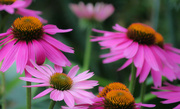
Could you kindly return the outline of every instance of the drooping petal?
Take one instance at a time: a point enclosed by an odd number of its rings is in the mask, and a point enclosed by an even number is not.
[[[151,73],[155,87],[161,86],[162,82],[162,75],[160,71],[156,71],[152,69],[151,72]]]
[[[19,79],[26,81],[39,83],[44,83],[45,81],[41,79],[34,78],[28,77],[20,77]]]
[[[135,56],[134,57],[134,65],[137,67],[142,67],[145,59],[144,56],[144,52],[143,45],[139,45],[138,51],[137,52]]]
[[[150,49],[147,45],[144,45],[144,51],[145,49],[144,54],[145,58],[148,64],[156,71],[160,70],[159,69],[159,67],[155,58],[154,55]]]
[[[134,59],[128,59],[120,68],[119,67],[117,71],[119,71],[125,68],[131,64],[133,60]]]
[[[44,48],[42,46],[38,41],[34,40],[33,41],[34,51],[35,53],[36,63],[39,65],[43,64],[45,60],[46,57],[45,54]]]
[[[144,82],[148,75],[150,71],[150,67],[145,60],[143,67],[141,71],[139,82],[141,83]]]
[[[125,32],[125,34],[128,30],[127,29],[123,27],[118,24],[115,24],[115,26],[113,26],[113,29],[117,30],[115,31]]]
[[[134,57],[136,54],[138,50],[139,44],[136,42],[134,42],[126,48],[124,52],[124,56],[129,59],[130,58]]]
[[[74,53],[74,49],[73,51],[72,48],[55,39],[48,35],[44,34],[43,39],[44,40],[46,41],[55,47],[65,52],[72,53]]]
[[[16,62],[17,68],[17,72],[21,72],[19,73],[22,74],[24,70],[26,63],[27,65],[28,57],[28,47],[25,41],[21,42],[17,42],[22,44],[19,46],[19,50],[18,50]]]

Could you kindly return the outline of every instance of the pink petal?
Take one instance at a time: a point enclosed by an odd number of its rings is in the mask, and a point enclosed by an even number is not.
[[[175,107],[172,109],[180,109],[180,104]]]
[[[89,71],[84,71],[86,72],[81,73],[75,77],[73,79],[74,83],[75,82],[83,81],[90,78],[95,74],[93,72],[89,73],[86,73]]]
[[[136,77],[138,77],[142,70],[142,68],[138,67],[137,66]]]
[[[11,49],[12,48],[13,48],[15,41],[15,40],[12,41],[3,46],[0,50],[0,55],[1,53],[0,57],[0,61],[2,61],[9,52]]]
[[[147,62],[155,71],[158,71],[159,69],[159,67],[155,58],[152,52],[148,46],[146,45],[144,45],[144,55]]]
[[[61,73],[63,72],[63,68],[61,66],[55,65],[54,64],[55,71]]]
[[[153,104],[145,104],[139,103],[135,103],[136,106],[140,106],[147,107],[155,107],[157,105]]]
[[[74,106],[74,102],[75,102],[73,97],[69,92],[65,91],[63,91],[64,95],[64,100],[67,105],[72,108]]]
[[[152,76],[155,87],[159,87],[158,86],[160,87],[162,83],[162,75],[160,71],[157,71],[151,70],[151,76]]]
[[[16,58],[18,49],[19,49],[20,45],[18,42],[17,45],[16,43],[13,47],[12,45],[12,49],[10,49],[10,50],[6,56],[3,62],[1,67],[1,71],[4,72],[13,64]],[[9,43],[14,43],[14,42],[15,41],[11,42]]]
[[[137,67],[142,67],[144,62],[144,58],[145,60],[144,56],[144,52],[143,45],[139,45],[139,48],[135,56],[134,57],[134,65]]]
[[[26,81],[39,83],[44,83],[45,81],[40,79],[28,77],[20,77],[19,79]]]
[[[65,52],[72,53],[74,53],[74,49],[73,51],[72,48],[66,45],[52,37],[48,35],[44,34],[43,37],[43,39],[55,47]]]
[[[29,60],[27,61],[33,60],[31,61],[35,62],[35,53],[33,45],[30,41],[28,44],[28,58]],[[30,63],[30,62],[29,61],[29,63]]]
[[[44,83],[42,84],[32,85],[26,86],[22,86],[25,87],[49,87],[51,85],[48,83]]]
[[[75,78],[74,77],[77,73],[79,69],[79,66],[77,65],[75,66],[71,69],[67,75],[71,78]]]
[[[45,51],[46,56],[49,60],[55,64],[59,65],[60,66],[64,66],[65,68],[66,65],[69,66],[71,65],[70,61],[66,58],[62,52],[50,45],[46,42],[41,40],[40,42],[42,45]]]
[[[34,68],[29,66],[26,66],[25,68],[31,75],[35,77],[40,78],[47,81],[49,80],[49,75],[46,74],[46,75],[43,74]]]
[[[163,73],[161,74],[171,81],[175,80],[176,79],[177,79],[175,74],[173,70],[174,69],[167,68],[169,67],[164,67],[163,72],[162,70]]]
[[[110,63],[118,60],[124,58],[124,55],[123,54],[119,54],[119,55],[114,56],[104,59],[103,61],[104,65],[106,63]]]
[[[88,81],[82,81],[75,84],[73,86],[74,89],[89,89],[93,88],[93,87],[98,85],[98,81],[90,80],[86,80]]]
[[[125,34],[128,30],[127,29],[123,27],[118,24],[117,23],[114,27],[113,25],[113,29],[117,30],[115,31],[125,32]]]
[[[170,45],[166,44],[164,44],[165,49],[167,49],[177,53],[180,53],[180,49],[175,48]]]
[[[33,39],[33,43],[32,41],[34,48],[34,50],[36,58],[36,63],[39,65],[43,64],[45,60],[45,58],[46,58],[44,49],[40,43],[38,41],[34,40]]]
[[[49,34],[53,35],[57,33],[61,33],[68,32],[72,31],[72,29],[65,29],[67,30],[60,29],[55,25],[47,24],[49,25],[46,25],[43,27],[44,31],[45,32]]]
[[[50,94],[50,99],[54,100],[52,101],[57,101],[58,99],[58,90],[57,89],[53,90]]]
[[[150,71],[150,67],[147,63],[146,60],[145,62],[142,69],[140,76],[139,82],[141,83],[144,82],[148,75]]]
[[[104,88],[104,87],[99,86],[98,91],[101,92]]]
[[[112,50],[119,50],[124,49],[131,45],[133,42],[133,40],[128,40],[128,41],[121,44],[116,47],[112,48]]]
[[[17,66],[17,72],[20,72],[21,75],[24,70],[26,63],[27,65],[28,57],[28,47],[25,41],[23,42],[17,42],[22,44],[19,46],[19,50],[17,54],[16,64]]]
[[[119,71],[125,68],[131,64],[133,59],[128,59],[120,68],[119,67],[117,71]]]
[[[124,56],[129,59],[130,58],[134,57],[138,50],[138,48],[139,44],[137,42],[133,42],[131,45],[126,48],[124,52]]]
[[[169,99],[161,102],[164,104],[168,104],[178,102],[180,101],[180,97],[175,97],[177,98]]]
[[[53,90],[55,90],[53,88],[49,88],[45,90],[34,97],[33,99],[36,99],[41,97],[47,94]]]
[[[57,96],[58,96],[58,101],[60,101],[64,99],[64,96],[63,91],[57,91],[59,92]]]

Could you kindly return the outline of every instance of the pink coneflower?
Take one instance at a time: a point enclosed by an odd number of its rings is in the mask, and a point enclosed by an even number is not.
[[[155,107],[155,105],[153,104],[149,104],[135,103],[135,101],[133,95],[130,93],[128,88],[123,84],[118,82],[113,82],[115,83],[111,83],[105,87],[98,90],[100,91],[98,97],[94,97],[93,101],[96,102],[91,105],[87,104],[83,104],[75,106],[73,109],[140,109],[141,106],[148,107]],[[63,106],[63,109],[71,109],[71,108]]]
[[[93,37],[95,38],[90,41],[100,41],[99,43],[102,47],[104,49],[108,48],[110,49],[110,53],[102,55],[101,56],[101,57],[106,58],[103,62],[104,63],[110,63],[119,60],[123,58],[127,58],[128,59],[123,66],[117,70],[121,70],[126,67],[132,63],[134,63],[134,64],[137,69],[136,73],[136,77],[140,76],[139,77],[139,81],[140,83],[144,82],[149,74],[150,70],[154,83],[155,86],[161,86],[162,75],[166,76],[167,78],[171,78],[171,80],[175,79],[177,78],[173,75],[176,75],[174,71],[172,69],[176,69],[174,67],[175,64],[177,66],[175,62],[171,60],[170,56],[166,55],[166,52],[159,46],[154,42],[156,42],[156,38],[155,36],[156,32],[154,29],[147,25],[140,23],[133,23],[127,29],[117,24],[112,28],[119,32],[113,32],[97,30],[94,29],[95,32],[103,33],[104,35],[105,36],[97,37]],[[165,74],[162,70],[166,68],[169,69],[171,69],[171,70],[173,74]]]
[[[51,67],[49,65],[45,65],[39,66],[33,62],[31,63],[35,66],[34,67],[26,66],[26,68],[25,68],[33,77],[21,77],[19,78],[25,81],[40,83],[41,84],[36,85],[26,86],[27,87],[50,87],[48,88],[34,97],[33,99],[39,98],[46,95],[46,94],[50,93],[50,99],[54,100],[55,101],[60,101],[64,99],[65,103],[70,107],[74,107],[74,103],[86,103],[90,104],[94,102],[89,99],[95,97],[92,93],[84,90],[85,89],[90,89],[97,85],[98,81],[90,80],[86,80],[92,77],[94,75],[93,72],[87,73],[89,72],[88,70],[81,73],[76,76],[75,76],[77,73],[79,69],[79,68],[77,65],[72,68],[69,72],[68,74],[62,73],[63,71],[62,67],[55,65],[55,70]]]
[[[153,94],[160,98],[165,99],[167,100],[161,102],[164,104],[169,104],[173,103],[180,102],[180,87],[178,86],[173,85],[169,83],[165,82],[164,85],[166,85],[159,88],[155,88],[153,89],[161,90],[163,91],[156,92],[152,92],[152,94]],[[180,109],[180,104],[174,108],[172,109]]]
[[[49,35],[53,35],[57,33],[62,33],[72,31],[72,29],[63,30],[58,28],[54,25],[50,25],[50,24],[44,26],[40,21],[40,20],[34,17],[20,17],[22,18],[17,18],[12,25],[11,28],[8,29],[6,33],[1,33],[0,36],[0,46],[4,45],[0,51],[0,61],[4,60],[3,61],[0,71],[5,72],[16,60],[17,72],[18,72],[22,73],[24,69],[25,65],[30,63],[29,61],[31,58],[34,62],[36,60],[37,65],[38,64],[43,64],[45,60],[46,56],[52,63],[62,66],[70,66],[71,64],[70,62],[64,55],[60,50],[64,51],[65,52],[72,53],[74,52],[71,47],[69,47],[57,40]]]
[[[80,18],[87,19],[93,19],[97,21],[101,22],[108,18],[114,11],[114,9],[113,5],[109,4],[100,3],[96,3],[94,7],[92,3],[88,3],[86,6],[83,2],[81,2],[77,5],[78,4],[70,4],[70,7],[71,9],[76,15],[77,16]]]
[[[26,9],[32,2],[32,0],[0,0],[0,11],[3,11],[4,10],[10,14],[14,14],[14,13],[24,16],[32,16],[36,17],[43,23],[47,23],[47,20],[46,20],[39,16],[42,12],[40,11],[36,11],[28,9]]]

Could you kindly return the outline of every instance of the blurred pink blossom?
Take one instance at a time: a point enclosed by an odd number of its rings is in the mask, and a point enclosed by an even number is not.
[[[71,9],[76,15],[77,16],[80,18],[89,19],[94,19],[100,22],[104,21],[106,19],[114,12],[114,8],[112,4],[106,4],[101,2],[100,4],[99,2],[95,4],[95,5],[94,7],[92,3],[88,3],[86,6],[83,2],[78,3],[80,4],[70,4],[70,7]]]

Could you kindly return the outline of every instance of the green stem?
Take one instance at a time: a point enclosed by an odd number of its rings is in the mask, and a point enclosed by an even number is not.
[[[6,109],[6,99],[5,86],[5,73],[1,72],[0,72],[2,76],[2,84],[1,88],[2,94],[2,109]]]
[[[141,85],[141,91],[140,96],[141,100],[140,100],[142,104],[144,102],[144,98],[146,86],[146,79]],[[143,107],[140,108],[143,109]]]
[[[83,62],[84,60],[83,65],[83,69],[86,70],[89,68],[90,61],[91,51],[91,44],[90,40],[91,30],[92,29],[90,26],[88,29],[87,27],[87,30],[86,43],[84,56],[84,58]]]
[[[131,65],[131,80],[129,85],[129,89],[132,95],[133,95],[135,86],[136,78],[136,76],[135,67],[133,63]]]
[[[55,105],[56,101],[51,100],[49,107],[49,109],[53,109]]]
[[[27,104],[27,109],[31,109],[31,88],[29,88],[27,87],[26,90],[26,96],[27,102],[26,100]],[[26,85],[28,86],[31,85],[31,82],[26,82]]]

